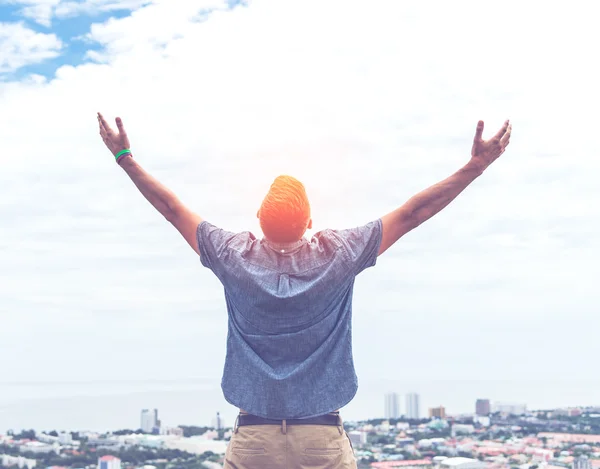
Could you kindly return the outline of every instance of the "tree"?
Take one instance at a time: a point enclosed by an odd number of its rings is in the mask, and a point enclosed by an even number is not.
[[[198,436],[202,435],[213,428],[209,427],[187,426],[179,426],[183,431],[185,437]]]
[[[135,431],[128,429],[121,429],[123,430],[118,430],[111,433],[114,435],[118,435],[116,436],[125,435],[129,435],[133,434],[142,433],[142,431],[140,430]]]
[[[28,430],[24,430],[22,431],[18,434],[14,434],[12,435],[13,439],[17,440],[30,439],[35,439],[35,431],[32,429]]]

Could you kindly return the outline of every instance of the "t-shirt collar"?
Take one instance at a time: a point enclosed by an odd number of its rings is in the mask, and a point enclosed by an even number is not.
[[[266,237],[262,239],[268,246],[277,251],[282,253],[286,253],[297,249],[304,244],[306,240],[303,238],[297,241],[289,242],[276,242],[269,240]]]

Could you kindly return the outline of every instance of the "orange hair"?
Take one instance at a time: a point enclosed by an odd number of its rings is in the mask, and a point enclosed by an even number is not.
[[[310,206],[304,186],[301,182],[290,176],[281,175],[275,179],[262,203],[259,213],[260,226],[266,238],[275,242],[292,242],[301,239],[307,229],[310,218]]]

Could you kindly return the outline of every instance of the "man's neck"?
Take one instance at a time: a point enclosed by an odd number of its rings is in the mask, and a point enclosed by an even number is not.
[[[280,252],[288,252],[296,249],[302,245],[305,241],[304,237],[296,241],[286,242],[276,242],[269,239],[265,237],[264,240],[267,245],[273,249]]]

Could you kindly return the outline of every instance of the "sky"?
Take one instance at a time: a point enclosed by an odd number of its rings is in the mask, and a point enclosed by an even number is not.
[[[274,177],[291,173],[305,183],[313,209],[314,230],[358,226],[392,211],[417,192],[448,176],[468,162],[477,120],[485,120],[484,138],[492,136],[508,117],[514,128],[508,150],[446,210],[404,237],[356,280],[353,323],[355,363],[362,384],[383,380],[589,380],[600,347],[598,340],[600,202],[598,132],[599,85],[597,9],[589,2],[517,2],[353,0],[254,0],[248,1],[188,0],[0,0],[0,382],[66,382],[144,380],[220,379],[224,360],[227,319],[222,287],[175,230],[140,195],[99,138],[95,113],[101,111],[110,121],[122,116],[136,160],[207,221],[229,230],[250,230],[261,236],[255,212]]]

